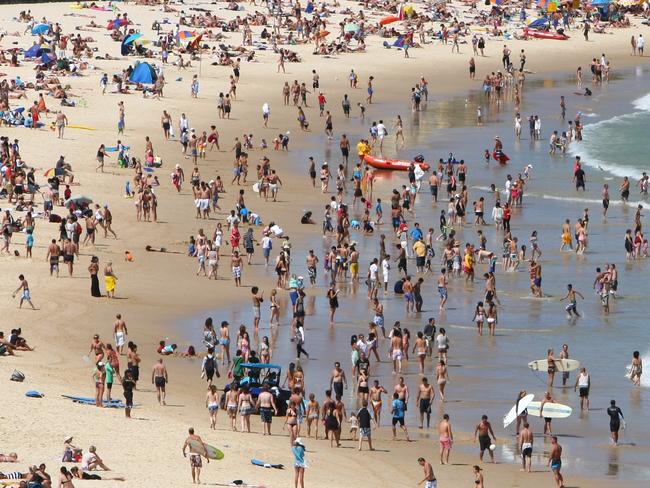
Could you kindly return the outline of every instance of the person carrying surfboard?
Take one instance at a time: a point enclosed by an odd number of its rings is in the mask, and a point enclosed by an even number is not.
[[[200,484],[200,473],[202,466],[201,453],[207,453],[207,448],[200,436],[194,434],[194,429],[190,427],[188,431],[188,436],[186,439],[182,448],[183,456],[187,457],[186,451],[189,447],[191,472],[193,483],[197,483]],[[207,463],[209,463],[209,458],[205,455]]]

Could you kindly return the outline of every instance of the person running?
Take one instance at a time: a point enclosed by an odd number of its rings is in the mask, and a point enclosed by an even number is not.
[[[578,291],[573,289],[572,284],[567,284],[567,293],[560,301],[568,300],[569,304],[564,308],[567,313],[567,319],[571,319],[574,314],[576,318],[581,317],[577,310],[577,296],[584,300],[584,296]]]
[[[22,308],[23,302],[26,300],[35,311],[35,307],[32,301],[30,292],[29,285],[23,274],[20,274],[18,278],[20,282],[20,284],[12,294],[12,298],[14,298],[18,292],[22,290],[21,297],[19,305],[19,308]]]

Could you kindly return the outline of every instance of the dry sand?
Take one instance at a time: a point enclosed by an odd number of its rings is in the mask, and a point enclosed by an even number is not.
[[[72,280],[61,267],[61,279],[50,278],[45,257],[47,242],[58,235],[58,225],[36,222],[34,259],[0,257],[3,279],[0,286],[4,332],[18,325],[37,351],[0,359],[0,411],[2,437],[0,452],[16,451],[20,458],[18,469],[45,461],[52,476],[57,474],[64,436],[73,435],[78,446],[96,445],[105,462],[128,482],[102,482],[101,486],[189,486],[189,464],[179,453],[188,426],[194,426],[205,440],[224,449],[227,458],[204,467],[202,481],[226,483],[235,478],[270,487],[287,487],[292,483],[291,455],[286,435],[262,438],[257,418],[253,419],[253,435],[227,432],[225,414],[220,412],[217,432],[209,433],[199,362],[176,358],[165,359],[170,373],[168,407],[158,407],[148,380],[158,340],[176,332],[172,325],[180,318],[222,306],[249,306],[247,288],[235,289],[225,260],[221,261],[220,273],[229,279],[211,282],[195,277],[195,261],[184,256],[187,238],[203,226],[210,235],[217,221],[197,222],[188,185],[180,195],[171,187],[168,176],[175,163],[182,164],[188,176],[193,166],[181,157],[178,141],[164,142],[159,118],[164,108],[172,114],[175,124],[183,111],[197,130],[207,130],[215,122],[220,132],[222,149],[230,150],[234,137],[252,131],[258,144],[263,136],[269,143],[279,132],[292,131],[291,147],[302,143],[294,107],[282,107],[281,86],[285,80],[311,81],[311,69],[317,69],[335,119],[336,134],[358,121],[343,123],[339,107],[342,94],[350,92],[353,103],[364,98],[367,76],[375,76],[377,106],[369,107],[369,116],[390,119],[396,114],[382,114],[382,103],[407,100],[411,87],[423,74],[429,81],[433,100],[478,87],[484,73],[500,68],[501,40],[488,41],[488,58],[477,58],[477,81],[470,81],[466,72],[472,46],[461,46],[462,55],[450,54],[450,46],[431,45],[411,51],[411,59],[404,60],[400,52],[383,50],[377,37],[369,39],[367,54],[347,54],[331,60],[310,55],[311,46],[297,47],[305,62],[287,65],[287,75],[276,74],[276,55],[260,52],[258,63],[244,63],[231,121],[217,119],[215,94],[227,90],[230,69],[202,62],[200,99],[189,99],[189,84],[196,67],[180,73],[173,66],[166,67],[165,99],[158,101],[136,95],[99,94],[99,74],[118,72],[135,59],[91,62],[99,68],[80,78],[64,77],[74,94],[88,101],[85,108],[64,108],[71,123],[94,127],[96,131],[67,130],[64,141],[48,130],[3,129],[1,133],[20,140],[23,158],[41,174],[63,154],[72,165],[79,185],[72,190],[111,206],[119,240],[99,238],[96,248],[83,248]],[[307,486],[415,486],[422,472],[415,460],[421,454],[433,461],[437,456],[437,436],[413,433],[416,443],[390,442],[384,430],[376,441],[378,452],[358,454],[347,441],[342,449],[330,449],[327,442],[307,440],[308,457]],[[143,357],[141,391],[136,392],[135,420],[125,422],[122,411],[75,405],[59,397],[63,394],[93,395],[91,368],[82,360],[94,332],[111,341],[113,317],[121,312]],[[629,55],[629,37],[639,29],[629,29],[596,36],[587,44],[578,34],[569,41],[508,41],[514,54],[525,48],[530,69],[537,73],[573,70],[581,63],[587,74],[589,60],[605,51],[615,69],[640,60]],[[147,134],[166,164],[159,174],[159,223],[136,223],[133,201],[123,197],[124,183],[132,178],[132,170],[115,169],[108,159],[107,174],[95,174],[95,153],[100,144],[114,145],[118,138],[131,147],[131,154],[141,158]],[[256,207],[266,222],[274,219],[286,229],[296,246],[314,229],[297,226],[302,208],[320,209],[326,198],[307,184],[306,163],[270,150],[266,153],[284,181],[279,203]],[[0,28],[23,31],[25,25],[11,20],[20,10],[31,8],[35,17],[62,22],[65,33],[92,19],[63,15],[80,11],[58,4],[0,5]],[[520,474],[518,465],[485,466],[487,486],[553,486],[551,474],[539,466],[533,475]],[[91,254],[99,255],[102,265],[112,258],[118,278],[117,300],[91,299],[87,267]],[[473,486],[471,467],[476,458],[453,453],[454,465],[442,468],[433,463],[441,486]],[[214,151],[199,165],[205,181],[219,174],[228,182],[233,153]],[[11,295],[20,272],[27,275],[38,311],[19,310]],[[167,16],[159,8],[128,6],[126,10],[142,31],[151,36],[151,21]],[[119,44],[111,41],[105,29],[81,33],[93,37],[100,52],[119,56]],[[257,267],[244,270],[244,285],[258,284],[270,291],[273,281]],[[287,471],[265,470],[248,464],[253,457],[289,465]],[[8,77],[34,78],[31,62],[17,68],[1,67]],[[117,136],[117,102],[126,103],[126,135]],[[32,36],[5,37],[1,47],[30,47]],[[569,478],[569,486],[617,486],[615,482]],[[261,106],[266,100],[272,105],[270,128],[262,129]],[[360,76],[359,90],[347,89],[347,74],[352,67]],[[230,209],[238,190],[228,184],[221,208]],[[24,384],[12,383],[7,379],[15,367],[28,376]],[[316,134],[323,128],[313,107],[306,113]],[[146,253],[146,244],[166,247],[180,254]],[[82,10],[103,26],[111,14]],[[44,400],[23,397],[28,388],[46,393]],[[122,261],[125,249],[136,255],[133,264]],[[23,252],[23,235],[16,235],[13,247]],[[58,101],[46,96],[49,109],[58,109]],[[470,442],[470,435],[458,433],[458,443]],[[250,159],[254,164],[263,153],[256,149]],[[14,466],[0,463],[0,471],[12,471]],[[282,421],[276,418],[273,431],[279,433]],[[220,9],[219,14],[231,18],[235,13]],[[28,103],[36,99],[35,91],[28,91]],[[230,43],[238,43],[241,36],[233,33]],[[256,198],[247,188],[248,202]],[[117,384],[113,396],[122,397]],[[75,482],[82,487],[94,482]]]

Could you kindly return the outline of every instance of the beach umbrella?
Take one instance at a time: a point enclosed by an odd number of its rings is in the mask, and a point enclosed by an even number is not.
[[[50,168],[44,172],[44,176],[47,178],[51,178],[51,177],[55,176],[55,168]]]
[[[33,35],[37,35],[46,33],[50,30],[50,26],[49,24],[41,23],[42,24],[38,24],[33,27],[31,32]]]
[[[592,0],[591,3],[592,6],[604,6],[609,5],[610,1],[611,0]]]
[[[192,38],[196,37],[196,33],[191,31],[179,31],[178,35],[177,33],[177,38],[180,40],[188,40]]]
[[[125,19],[121,18],[119,19],[115,19],[109,22],[106,29],[110,30],[117,29],[122,26],[126,25],[127,21]]]
[[[82,195],[81,196],[73,197],[65,201],[64,206],[69,209],[72,204],[73,204],[77,207],[90,204],[94,201],[89,197]]]
[[[360,29],[358,25],[353,23],[347,23],[344,28],[344,32],[349,33],[355,33],[359,31],[359,29]]]
[[[123,42],[123,44],[127,44],[127,45],[142,37],[142,34],[140,33],[136,33],[129,35]]]

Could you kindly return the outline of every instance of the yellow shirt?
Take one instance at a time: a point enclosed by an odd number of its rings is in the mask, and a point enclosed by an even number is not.
[[[425,245],[421,240],[417,241],[413,244],[413,249],[416,256],[417,257],[425,257],[426,255],[426,245]]]
[[[474,259],[472,254],[470,253],[466,253],[464,258],[465,264],[466,267],[471,269],[473,267],[473,263]]]

